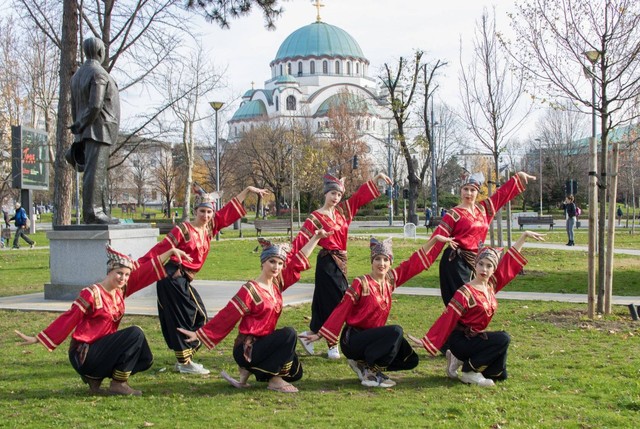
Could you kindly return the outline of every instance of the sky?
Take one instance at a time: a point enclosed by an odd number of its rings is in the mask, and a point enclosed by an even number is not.
[[[498,30],[510,34],[507,12],[513,10],[514,0],[455,0],[445,1],[423,0],[321,0],[324,5],[320,10],[322,21],[341,28],[357,40],[365,56],[370,61],[369,72],[372,77],[376,76],[385,62],[394,63],[400,56],[411,57],[415,49],[425,50],[425,60],[441,59],[449,63],[438,80],[440,87],[436,95],[436,102],[443,101],[454,105],[458,105],[459,93],[458,72],[460,68],[459,51],[461,40],[466,54],[470,51],[475,26],[485,7],[490,11],[495,7]],[[265,80],[270,78],[269,64],[274,58],[280,45],[290,33],[315,21],[317,9],[310,0],[290,0],[281,3],[285,10],[283,14],[276,22],[276,30],[270,31],[265,29],[262,14],[256,10],[250,16],[231,21],[229,29],[224,30],[203,20],[198,23],[205,47],[211,50],[216,65],[227,69],[227,88],[211,95],[218,100],[228,102],[237,98],[251,87],[251,82],[255,82],[255,88],[263,88]],[[229,109],[220,112],[226,119],[230,118],[238,104],[237,100]]]

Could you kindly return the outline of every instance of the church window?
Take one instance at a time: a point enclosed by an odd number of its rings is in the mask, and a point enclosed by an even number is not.
[[[287,97],[286,102],[286,108],[288,111],[292,111],[296,110],[296,100],[294,96],[292,95],[291,95]]]
[[[278,111],[279,111],[279,97],[276,96],[275,99],[275,110]]]
[[[287,73],[288,75],[292,75],[292,68],[291,63],[287,63]]]
[[[298,76],[302,76],[303,74],[303,64],[300,60],[300,62],[298,62]]]
[[[283,66],[282,63],[279,67],[279,75],[283,75]]]
[[[323,74],[328,74],[328,63],[325,59],[325,62],[324,60],[322,64],[323,66]]]
[[[315,74],[315,61],[311,60],[313,61],[310,61],[310,74]]]
[[[238,127],[236,127],[238,126],[234,127],[235,136],[237,137],[238,135]]]
[[[360,69],[359,65],[360,66],[359,62],[356,62],[356,75],[359,75],[360,73]]]
[[[341,62],[337,61],[335,63],[335,74],[340,74],[340,63]]]
[[[347,75],[351,75],[351,62],[347,62]]]

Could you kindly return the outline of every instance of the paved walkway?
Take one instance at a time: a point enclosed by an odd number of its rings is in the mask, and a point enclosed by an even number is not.
[[[228,300],[232,297],[244,282],[238,281],[208,281],[198,280],[193,283],[203,299],[210,316],[214,314],[227,304]],[[44,293],[37,293],[25,295],[0,298],[0,309],[6,309],[30,311],[53,311],[60,312],[65,311],[69,308],[71,301],[44,300]],[[499,299],[545,301],[553,301],[579,303],[587,303],[587,295],[577,294],[514,292],[503,291],[498,294]],[[151,286],[131,296],[127,301],[126,310],[128,314],[147,315],[157,315],[155,286]],[[305,283],[300,283],[288,289],[284,294],[285,305],[294,305],[312,301],[313,284]],[[395,294],[422,296],[440,296],[440,290],[435,288],[399,287]],[[640,296],[612,296],[612,304],[617,305],[640,304]]]

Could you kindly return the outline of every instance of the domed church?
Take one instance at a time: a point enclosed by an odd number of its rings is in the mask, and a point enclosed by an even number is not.
[[[229,122],[229,140],[235,140],[259,123],[273,119],[279,119],[309,124],[320,136],[327,129],[329,122],[328,113],[331,107],[337,105],[348,94],[348,104],[358,105],[359,119],[356,124],[362,131],[364,141],[372,134],[382,139],[386,134],[386,123],[381,118],[390,114],[384,107],[386,93],[368,73],[369,63],[357,41],[343,29],[323,22],[319,16],[320,1],[315,2],[318,12],[316,21],[293,32],[283,41],[270,65],[271,77],[265,81],[263,90],[253,88],[244,93],[241,104]]]

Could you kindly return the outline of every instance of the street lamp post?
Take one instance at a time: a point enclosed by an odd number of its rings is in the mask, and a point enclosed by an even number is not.
[[[436,216],[437,204],[437,187],[436,164],[436,152],[434,138],[434,127],[439,123],[434,121],[433,99],[432,98],[431,115],[431,126],[430,141],[431,163],[431,202],[432,216]]]
[[[218,133],[218,111],[223,107],[224,103],[218,101],[214,101],[209,103],[215,112],[215,141],[216,163],[216,190],[220,196],[220,157]],[[216,202],[216,210],[219,210],[221,202],[219,196]],[[219,232],[216,236],[216,241],[219,241]]]
[[[583,53],[592,65],[591,70],[585,67],[585,75],[591,79],[592,87],[592,134],[589,146],[589,179],[588,194],[589,206],[588,221],[589,221],[588,230],[588,317],[592,319],[595,315],[595,303],[597,286],[596,279],[596,253],[598,244],[596,240],[597,232],[597,216],[596,212],[598,203],[597,184],[597,158],[596,135],[596,96],[595,67],[596,63],[600,57],[600,51],[588,51]]]
[[[539,175],[538,179],[539,183],[539,216],[542,216],[543,212],[543,205],[542,182],[542,142],[540,138],[534,140],[537,141],[539,145]]]
[[[393,180],[392,167],[391,144],[391,138],[390,123],[388,123],[387,150],[388,148],[388,166],[387,173],[389,177]],[[393,226],[393,185],[390,187],[388,187],[389,191],[389,211],[388,216],[389,226]]]

